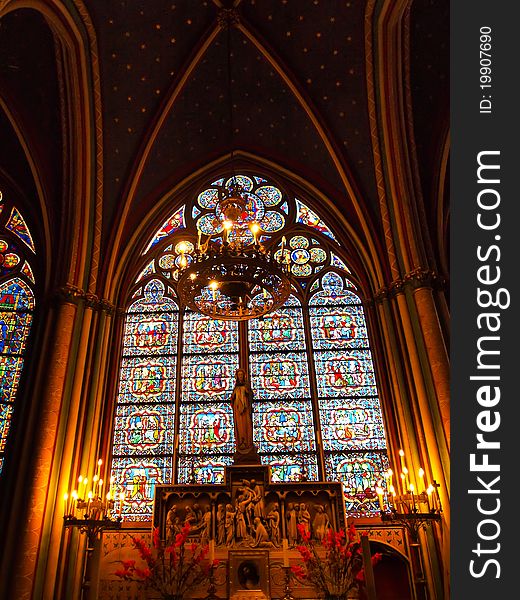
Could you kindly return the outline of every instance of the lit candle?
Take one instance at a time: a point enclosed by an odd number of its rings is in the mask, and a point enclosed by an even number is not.
[[[394,509],[395,507],[395,498],[396,494],[395,489],[393,485],[390,485],[389,490],[391,495],[389,498],[391,504]]]
[[[404,476],[405,490],[404,489],[405,493],[409,488],[408,474],[408,470],[406,466],[404,467],[403,468],[403,473],[405,477]]]
[[[418,474],[419,478],[418,493],[420,494],[424,492],[426,488],[425,480],[424,477],[425,473],[423,469],[419,467]]]
[[[86,492],[87,488],[88,480],[87,478],[83,478],[82,482],[83,486],[83,492],[81,497],[84,501],[86,498]]]
[[[122,512],[122,507],[125,497],[125,491],[121,492],[119,497],[120,501],[119,504],[119,508],[118,513],[120,517]]]
[[[87,513],[88,517],[90,517],[91,506],[93,494],[92,490],[91,492],[90,490],[88,494],[88,498]]]
[[[281,242],[281,253],[282,259],[284,254],[284,249],[286,241],[286,237],[284,236],[283,235]]]
[[[254,244],[256,247],[257,243],[257,237],[259,230],[260,232],[260,225],[259,227],[258,223],[252,223],[250,227],[250,231],[252,232],[254,240]]]
[[[384,511],[383,499],[383,489],[380,487],[376,487],[376,492],[378,496],[380,510],[383,511]]]
[[[99,459],[97,462],[97,477],[99,480],[101,466],[103,463],[102,459]]]
[[[198,236],[197,249],[200,250],[201,244],[201,240],[202,232],[199,228],[198,232]]]
[[[69,497],[68,493],[65,493],[63,497],[64,501],[64,514],[65,516],[69,516],[69,512],[68,501]]]
[[[393,480],[392,479],[393,473],[392,469],[389,468],[387,472],[389,483],[390,488],[393,484]]]
[[[410,489],[412,504],[414,510],[416,509],[416,505],[415,494],[414,495],[415,490],[415,486],[412,484],[410,484],[409,489]]]
[[[432,498],[432,494],[434,489],[432,485],[429,485],[426,491],[427,493],[428,511],[434,510],[433,509],[435,508],[433,499]]]
[[[285,567],[289,567],[288,546],[288,542],[287,538],[282,539],[283,557],[283,566]]]
[[[70,510],[71,516],[75,516],[76,505],[78,497],[78,494],[76,490],[73,490],[72,494],[71,495],[71,501]]]

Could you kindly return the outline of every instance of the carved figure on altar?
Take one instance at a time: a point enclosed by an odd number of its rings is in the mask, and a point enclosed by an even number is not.
[[[254,530],[254,541],[251,545],[251,547],[264,547],[273,548],[274,545],[270,539],[269,533],[261,521],[260,517],[255,517],[253,526]]]
[[[250,486],[253,492],[253,496],[252,500],[254,517],[260,517],[262,520],[265,516],[265,512],[264,493],[263,487],[257,483],[255,479],[252,478]]]
[[[201,520],[201,542],[203,546],[208,543],[211,537],[212,521],[212,516],[211,507],[207,506]]]
[[[328,530],[331,526],[330,520],[324,506],[320,504],[316,504],[316,513],[312,524],[315,538],[321,542],[325,539]]]
[[[235,539],[235,512],[232,505],[228,503],[226,506],[225,524],[226,534],[226,546],[230,548],[233,544]]]
[[[301,503],[299,506],[298,523],[306,532],[310,534],[310,526],[311,516],[309,511],[305,503]]]
[[[175,535],[181,531],[180,519],[177,513],[177,509],[176,505],[172,505],[167,514],[166,521],[166,538],[168,542],[172,542],[175,538]]]
[[[252,449],[253,445],[252,405],[252,398],[253,394],[244,369],[238,369],[236,372],[236,379],[234,388],[230,398],[233,410],[235,436],[237,452],[245,452]]]
[[[217,522],[217,545],[224,545],[226,541],[226,520],[225,505],[221,503],[217,509],[217,514],[216,518]]]
[[[277,548],[280,544],[280,531],[279,527],[280,519],[280,514],[276,505],[275,505],[267,515],[266,519],[268,524],[269,531],[271,540]]]
[[[287,508],[286,516],[287,524],[287,535],[289,547],[293,547],[297,541],[298,537],[298,532],[297,528],[298,522],[298,515],[293,503],[288,503]]]

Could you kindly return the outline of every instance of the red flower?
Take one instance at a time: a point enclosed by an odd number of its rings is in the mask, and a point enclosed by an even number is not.
[[[160,548],[160,536],[158,527],[155,527],[153,531],[153,544],[156,549]]]
[[[126,570],[118,570],[114,572],[115,575],[123,579],[129,579],[131,573],[125,569]]]
[[[382,553],[376,553],[371,557],[371,561],[372,565],[375,565],[382,560]]]
[[[308,542],[310,539],[310,531],[302,524],[298,524],[297,527],[299,533],[301,537],[304,542]]]
[[[123,566],[124,569],[127,570],[133,570],[131,569],[135,568],[135,560],[127,560],[125,561],[120,561]]]
[[[152,575],[152,571],[148,568],[144,569],[135,568],[135,574],[143,579],[149,579]]]
[[[306,574],[305,570],[299,565],[295,565],[291,566],[291,572],[297,577],[301,579],[305,579],[307,575]]]

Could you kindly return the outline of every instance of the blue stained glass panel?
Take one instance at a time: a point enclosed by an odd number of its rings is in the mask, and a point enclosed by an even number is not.
[[[205,403],[203,404],[185,404],[181,405],[180,422],[180,446],[184,454],[203,454],[232,453],[235,449],[235,445],[232,410],[230,403]]]
[[[120,504],[119,494],[124,491],[125,497],[122,506],[122,516],[125,521],[140,521],[152,518],[155,487],[159,484],[172,482],[172,456],[151,456],[146,458],[120,457],[114,458],[112,464],[112,473],[114,477],[114,494],[117,493],[115,509],[118,513]]]
[[[315,454],[301,454],[297,455],[277,454],[272,454],[267,456],[261,456],[262,464],[268,464],[271,468],[271,480],[274,482],[281,482],[318,481],[318,471],[317,458]]]
[[[175,352],[177,341],[177,313],[149,313],[147,314],[129,314],[126,319],[123,343],[123,351],[126,356],[139,355],[170,354]]]
[[[4,452],[6,442],[11,420],[13,409],[13,404],[0,404],[0,452]]]
[[[315,451],[314,429],[312,407],[310,401],[280,401],[278,402],[258,402],[254,404],[253,423],[254,438],[260,453]]]
[[[308,369],[306,355],[302,353],[289,352],[282,354],[257,354],[251,355],[251,377],[253,389],[259,399],[273,399],[288,398],[292,399],[310,397]]]
[[[382,449],[386,448],[381,410],[378,398],[355,398],[345,399],[333,398],[333,399],[320,399],[320,414],[322,422],[322,435],[324,450],[367,449]]]
[[[131,405],[119,405],[116,410],[114,441],[113,452],[116,455],[168,454],[172,451],[175,420],[174,412],[175,408],[174,404],[148,404],[139,406]]]
[[[178,479],[179,483],[217,484],[225,484],[225,466],[233,464],[233,460],[231,456],[224,455],[214,456],[199,456],[181,456],[179,460]]]
[[[389,463],[386,454],[381,452],[362,452],[358,453],[340,453],[326,454],[325,461],[327,480],[343,482],[346,510],[349,516],[358,517],[379,516],[379,503],[374,490],[376,486],[384,487],[384,473],[389,469]]]
[[[159,356],[155,357],[123,358],[122,362],[118,401],[134,403],[155,402],[170,402],[175,395],[175,370],[176,356]]]
[[[332,308],[325,306],[310,307],[310,318],[311,328],[315,349],[368,348],[368,336],[363,309],[359,306],[352,306]]]
[[[318,391],[319,397],[371,396],[377,396],[376,384],[370,350],[352,350],[347,353],[343,352],[324,351],[315,353],[315,360],[317,376]]]
[[[263,319],[251,321],[249,330],[250,350],[254,352],[273,350],[300,350],[305,348],[305,338],[302,325],[301,310],[299,307],[283,307],[266,315]]]
[[[216,355],[191,355],[183,357],[182,384],[183,401],[221,401],[229,399],[232,390],[234,386],[235,373],[238,368],[238,354],[220,354]]]
[[[15,399],[23,364],[23,360],[21,357],[0,355],[0,402],[13,402]]]
[[[237,322],[216,320],[190,312],[186,312],[184,320],[184,353],[188,354],[197,353],[234,352],[238,349],[238,329]]]

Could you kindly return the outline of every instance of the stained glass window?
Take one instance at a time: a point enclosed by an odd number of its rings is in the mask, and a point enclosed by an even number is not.
[[[175,300],[167,295],[164,284],[160,280],[154,279],[144,285],[141,296],[130,305],[125,323],[113,446],[113,474],[117,488],[126,494],[121,513],[126,520],[138,520],[151,516],[154,486],[158,483],[171,482],[173,472],[173,448],[175,425],[175,405],[170,399],[175,396],[178,329],[178,308]]]
[[[318,479],[317,459],[309,376],[302,311],[300,303],[294,296],[290,296],[284,306],[266,315],[263,319],[253,320],[249,323],[249,339],[251,382],[256,394],[253,411],[253,422],[254,440],[265,464],[275,463],[274,479]]]
[[[35,304],[35,298],[32,286],[35,282],[33,272],[28,261],[32,255],[26,249],[36,252],[33,240],[27,224],[16,207],[8,207],[0,192],[0,471],[2,470],[5,450],[24,362],[24,355],[32,321]]]
[[[374,486],[383,484],[383,473],[388,466],[384,428],[363,308],[339,243],[329,227],[308,204],[286,193],[278,183],[253,173],[218,177],[200,188],[186,205],[173,210],[144,250],[126,317],[113,449],[113,474],[128,496],[122,511],[127,520],[150,519],[154,487],[159,482],[194,483],[224,483],[225,466],[232,463],[235,444],[230,398],[238,366],[248,368],[254,395],[253,410],[254,441],[264,464],[270,464],[272,481],[331,480],[344,482],[346,508],[350,515],[373,515],[379,511]],[[242,324],[213,320],[176,305],[176,268],[194,260],[196,246],[222,236],[222,220],[218,204],[235,181],[241,185],[250,211],[261,227],[260,243],[274,243],[275,255],[284,259],[293,277],[292,294],[285,305],[262,318]],[[242,243],[251,243],[250,216],[243,216],[237,230]]]
[[[178,478],[180,482],[197,483],[214,483],[223,481],[225,465],[231,464],[235,445],[232,411],[229,399],[235,382],[235,373],[238,368],[238,330],[237,323],[232,321],[220,321],[208,318],[187,310],[184,316],[183,327],[183,352],[181,376],[182,385],[179,430],[179,457]]]
[[[329,272],[321,279],[321,289],[311,297],[309,311],[316,372],[316,381],[327,479],[338,479],[344,481],[347,511],[353,515],[364,515],[378,512],[378,503],[374,500],[373,491],[388,467],[384,430],[364,314],[360,299],[348,286],[344,277],[335,272]]]

